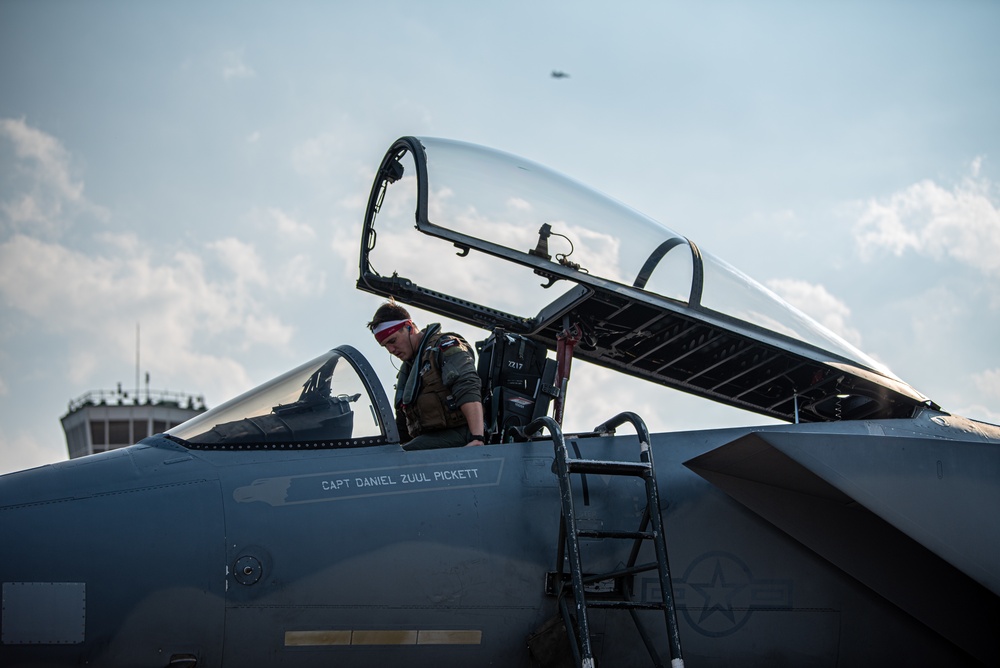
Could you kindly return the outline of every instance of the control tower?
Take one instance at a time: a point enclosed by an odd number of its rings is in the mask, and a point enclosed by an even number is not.
[[[131,445],[151,435],[163,432],[205,411],[204,397],[181,393],[146,389],[143,393],[123,391],[119,383],[117,390],[103,390],[89,391],[68,404],[68,412],[61,419],[66,438],[69,455],[71,459]]]

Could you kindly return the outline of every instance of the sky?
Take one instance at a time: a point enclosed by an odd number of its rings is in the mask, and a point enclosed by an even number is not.
[[[882,363],[949,412],[1000,424],[1000,13],[1000,3],[984,0],[939,1],[565,2],[112,2],[0,0],[0,474],[67,458],[60,422],[69,401],[88,391],[135,385],[137,325],[140,368],[155,389],[202,394],[211,407],[345,342],[367,354],[389,389],[396,371],[363,326],[382,300],[356,290],[358,241],[373,174],[389,145],[401,135],[438,136],[481,144],[526,157],[577,179],[664,223],[766,285]],[[655,431],[767,423],[759,417],[580,363],[573,370],[565,426],[587,430],[594,415],[635,409]],[[415,312],[419,324],[441,319]],[[486,334],[456,328],[472,340]]]

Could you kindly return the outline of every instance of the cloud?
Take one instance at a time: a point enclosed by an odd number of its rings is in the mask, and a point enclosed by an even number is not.
[[[362,223],[344,220],[343,224],[333,226],[332,237],[329,248],[338,259],[341,268],[340,277],[347,280],[358,277],[358,245],[361,234]]]
[[[849,307],[842,301],[830,293],[821,285],[814,285],[805,281],[794,279],[771,279],[766,282],[768,288],[778,294],[781,298],[854,346],[861,346],[861,332],[847,324],[851,314]]]
[[[84,384],[97,373],[101,366],[102,362],[107,362],[106,358],[103,361],[94,350],[86,350],[76,349],[70,351],[71,355],[67,368],[69,379],[75,384]]]
[[[297,221],[290,215],[277,208],[271,207],[268,212],[276,224],[277,230],[283,239],[294,242],[312,242],[317,236],[315,230],[307,224]]]
[[[507,203],[510,208],[521,211],[531,211],[533,208],[530,202],[520,197],[513,197],[508,199]]]
[[[1000,401],[1000,368],[997,369],[990,369],[973,375],[973,381],[978,390],[983,394]]]
[[[235,275],[224,280],[209,279],[202,258],[188,251],[179,251],[159,263],[149,253],[138,250],[135,238],[123,235],[105,246],[105,254],[88,254],[19,234],[0,245],[0,295],[7,318],[18,314],[30,318],[41,333],[72,334],[68,348],[70,376],[82,383],[111,357],[134,349],[135,322],[142,322],[142,346],[154,370],[202,387],[216,388],[222,383],[227,396],[246,389],[249,383],[245,370],[228,355],[256,345],[286,346],[295,331],[267,312],[245,285],[267,283],[266,277],[254,261],[251,247],[229,238],[209,245]],[[211,356],[200,351],[213,348],[218,352]],[[205,340],[218,337],[213,347]]]
[[[24,119],[0,119],[0,133],[13,142],[17,156],[35,163],[48,180],[62,196],[70,200],[78,200],[83,196],[83,182],[76,181],[71,177],[69,167],[69,155],[60,142],[53,137],[27,125]]]
[[[362,192],[365,202],[378,162],[372,164],[371,157],[379,155],[386,149],[381,139],[375,142],[373,137],[383,137],[384,127],[374,122],[371,116],[360,119],[351,118],[345,114],[329,119],[328,128],[299,142],[291,148],[290,157],[292,169],[297,173],[308,178],[312,183],[321,184],[322,191],[329,191],[331,182],[340,184],[339,192]],[[359,131],[359,122],[365,125],[374,124],[378,128],[372,132]]]
[[[318,297],[324,294],[326,290],[326,272],[321,268],[317,268],[313,258],[305,254],[298,254],[276,269],[273,273],[271,285],[276,292],[283,297],[299,296],[304,297]]]
[[[44,444],[35,436],[24,430],[19,430],[15,433],[11,433],[4,427],[0,425],[0,475],[44,465],[60,459],[66,459],[65,445],[59,444]]]
[[[62,233],[77,213],[88,213],[102,219],[107,219],[107,211],[88,202],[84,196],[83,181],[74,177],[69,153],[56,138],[28,125],[24,119],[1,118],[0,123],[0,139],[6,140],[13,147],[15,159],[9,172],[4,175],[7,189],[14,191],[0,203],[3,227],[7,232],[31,229],[37,234],[55,237]]]
[[[223,63],[222,72],[223,78],[227,80],[238,79],[246,79],[255,77],[256,73],[245,61],[245,55],[243,49],[226,51],[223,55]]]
[[[890,196],[887,200],[870,200],[855,227],[856,239],[862,257],[869,259],[884,249],[897,256],[912,252],[939,261],[948,257],[967,265],[990,277],[1000,276],[1000,203],[995,186],[987,179],[980,177],[982,158],[977,158],[971,165],[971,174],[950,189],[929,180],[924,180]]]
[[[207,247],[215,252],[222,264],[232,272],[235,277],[237,286],[243,287],[248,284],[255,285],[266,285],[267,277],[254,246],[232,237],[208,243]]]
[[[294,329],[282,323],[276,316],[251,313],[246,316],[245,323],[246,348],[251,344],[278,345],[288,345]]]
[[[292,297],[317,297],[326,291],[326,273],[324,264],[315,257],[321,249],[315,244],[318,234],[312,226],[299,220],[277,207],[253,208],[248,215],[249,224],[255,232],[268,237],[260,253],[253,246],[233,237],[213,242],[209,246],[220,258],[222,266],[230,270],[241,286],[255,288],[260,295],[262,290],[278,295],[283,300]],[[356,234],[350,244],[356,246]]]
[[[73,155],[55,138],[28,125],[24,120],[0,119],[0,154],[5,170],[0,186],[0,310],[5,359],[1,392],[20,393],[34,381],[24,377],[24,368],[37,369],[37,374],[57,374],[73,385],[107,382],[106,373],[132,361],[137,323],[141,323],[142,364],[162,386],[182,384],[210,396],[229,398],[254,384],[241,361],[250,350],[268,349],[285,352],[296,331],[273,310],[274,299],[321,294],[325,288],[325,269],[306,253],[277,255],[275,248],[268,248],[265,259],[253,244],[236,237],[217,239],[195,249],[149,249],[139,235],[95,229],[80,214],[92,214],[110,222],[110,214],[86,200],[83,177],[73,171]],[[277,209],[269,209],[266,219],[271,229],[298,249],[317,236],[312,228]],[[229,76],[245,76],[253,70],[239,67],[243,55],[233,53]],[[58,342],[58,347],[42,354],[38,342]],[[73,246],[60,238],[73,227]]]
[[[329,178],[338,164],[337,157],[342,154],[346,153],[346,141],[342,133],[336,132],[325,132],[301,142],[292,149],[291,159],[293,168],[301,175],[320,178]]]

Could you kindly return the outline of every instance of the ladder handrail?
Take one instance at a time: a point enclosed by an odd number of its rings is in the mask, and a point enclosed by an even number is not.
[[[636,431],[640,442],[640,460],[646,463],[651,463],[652,459],[651,447],[650,446],[651,439],[649,431],[642,418],[633,412],[625,411],[607,420],[594,428],[594,432],[605,436],[614,435],[616,432],[616,428],[628,422],[632,424]]]
[[[633,412],[625,411],[598,425],[594,430],[602,435],[615,435],[615,428],[629,422],[635,429],[640,442],[640,460],[650,465],[651,476],[647,481],[647,496],[650,501],[639,529],[640,532],[646,530],[647,523],[652,523],[654,532],[662,536],[664,531],[659,508],[659,497],[655,477],[650,434],[642,418]],[[665,550],[660,554],[661,547],[666,545],[661,541],[654,541],[654,545],[662,564],[660,584],[665,607],[664,612],[672,658],[671,665],[675,668],[683,666],[675,601],[672,589],[668,558]],[[628,562],[628,567],[632,568],[638,555],[640,542],[636,541]]]
[[[570,628],[571,647],[577,664],[584,667],[594,666],[592,653],[580,547],[570,480],[570,459],[564,434],[558,422],[550,417],[541,415],[521,430],[526,435],[535,435],[545,429],[551,434],[555,455],[555,466],[560,485],[562,513],[557,560],[557,575],[562,579],[562,567],[564,556],[569,560],[571,585],[576,611],[576,640],[572,640],[574,635]],[[670,649],[672,668],[683,668],[683,663],[676,612],[666,548],[649,431],[641,417],[632,412],[625,411],[600,424],[593,432],[603,435],[613,435],[616,428],[628,422],[635,428],[640,445],[640,461],[649,466],[644,475],[648,504],[638,532],[644,532],[649,523],[653,524],[654,541],[664,613]],[[629,611],[652,657],[657,658],[653,645],[639,621],[634,610]],[[636,540],[626,571],[633,571],[641,538]],[[565,588],[560,586],[560,607],[565,618],[567,614]],[[626,600],[631,601],[631,593],[626,585],[625,592]],[[590,463],[589,460],[571,460],[575,463]],[[608,466],[616,462],[603,462]]]
[[[531,434],[538,433],[543,428],[547,429],[552,437],[559,480],[562,512],[561,533],[569,526],[568,540],[561,535],[557,563],[561,564],[563,556],[563,549],[568,543],[571,581],[576,614],[578,642],[570,642],[577,664],[586,667],[592,667],[594,663],[590,642],[590,632],[583,584],[581,551],[575,533],[576,521],[569,478],[568,453],[563,432],[557,421],[548,416],[540,416],[524,427],[524,433]],[[571,639],[574,631],[568,628]],[[561,602],[560,607],[566,604]]]

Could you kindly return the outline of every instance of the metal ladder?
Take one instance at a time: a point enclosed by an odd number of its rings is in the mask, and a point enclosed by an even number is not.
[[[571,458],[561,429],[556,421],[546,416],[540,417],[525,428],[524,432],[531,434],[546,428],[552,436],[555,452],[555,472],[559,479],[561,502],[560,533],[554,580],[547,588],[558,597],[561,614],[566,627],[575,664],[583,668],[595,667],[589,628],[588,609],[595,608],[628,610],[655,666],[664,666],[661,659],[639,618],[637,610],[663,610],[669,642],[672,668],[683,668],[683,663],[673,594],[671,585],[665,538],[659,507],[659,498],[648,430],[640,417],[632,412],[623,412],[599,426],[593,432],[605,435],[614,434],[615,428],[629,421],[639,436],[640,461],[605,461]],[[571,475],[588,473],[611,476],[630,476],[644,479],[647,504],[637,531],[587,530],[578,528],[574,506]],[[584,575],[579,542],[580,538],[632,540],[632,549],[625,566],[612,572]],[[653,570],[658,572],[662,601],[649,603],[633,600],[632,583],[634,575]],[[620,598],[588,598],[585,586],[604,581],[620,583]],[[654,544],[656,562],[636,565],[643,542],[649,540]],[[566,561],[569,567],[569,582],[563,567]],[[573,609],[568,600],[570,594],[573,599]]]

